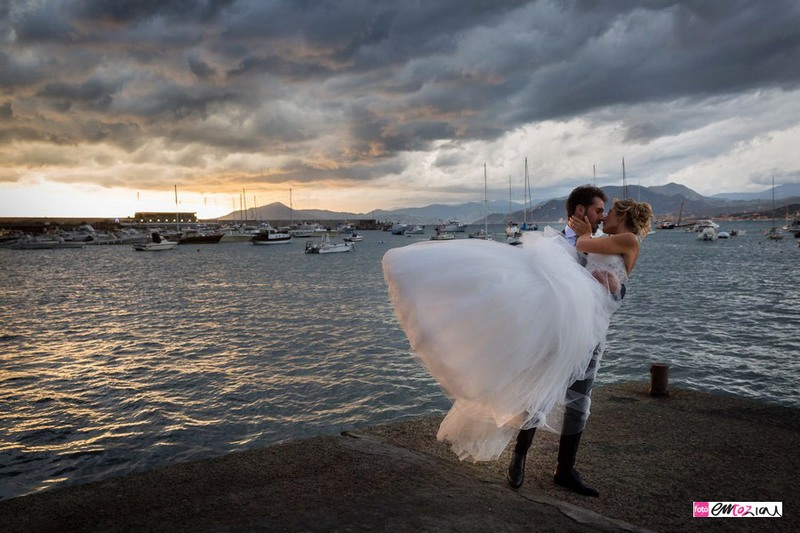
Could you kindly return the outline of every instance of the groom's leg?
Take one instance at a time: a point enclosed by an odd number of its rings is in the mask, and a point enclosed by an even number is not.
[[[512,488],[517,489],[522,486],[524,479],[524,472],[527,453],[532,443],[536,431],[536,427],[529,429],[523,429],[518,433],[515,446],[506,476],[509,484]]]
[[[558,453],[558,465],[554,475],[554,481],[558,484],[586,496],[599,496],[599,491],[584,482],[578,472],[574,467],[582,432],[588,418],[591,401],[591,391],[596,373],[598,362],[594,355],[586,371],[588,378],[574,382],[567,390],[567,402]],[[599,352],[597,347],[595,351],[595,355]]]

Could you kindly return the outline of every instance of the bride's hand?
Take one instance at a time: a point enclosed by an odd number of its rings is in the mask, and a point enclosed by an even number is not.
[[[587,216],[582,219],[574,215],[569,217],[568,226],[579,236],[587,234],[591,234],[591,225],[589,221]]]

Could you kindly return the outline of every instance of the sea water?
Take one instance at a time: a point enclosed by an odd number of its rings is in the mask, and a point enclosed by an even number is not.
[[[165,252],[134,252],[130,246],[92,246],[76,250],[0,250],[0,499],[306,437],[443,412],[450,403],[409,352],[408,342],[393,317],[379,262],[387,249],[429,238],[368,231],[352,253],[306,256],[302,238],[288,245],[254,246],[247,243],[183,246]],[[797,380],[800,371],[800,292],[796,280],[800,250],[794,238],[768,242],[763,236],[766,223],[723,223],[723,229],[747,230],[743,236],[703,243],[681,229],[659,231],[646,239],[621,309],[613,316],[598,385],[634,380],[646,382],[652,362],[669,364],[671,385],[800,408]]]

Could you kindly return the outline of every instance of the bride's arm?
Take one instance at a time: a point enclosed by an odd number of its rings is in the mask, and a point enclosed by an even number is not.
[[[595,253],[613,255],[626,255],[634,251],[638,248],[639,244],[637,237],[631,233],[621,233],[596,239],[591,238],[591,227],[588,222],[575,217],[570,217],[569,224],[578,235],[576,244],[576,248],[579,252],[588,253]]]

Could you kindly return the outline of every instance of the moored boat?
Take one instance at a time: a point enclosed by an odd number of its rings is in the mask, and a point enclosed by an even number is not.
[[[268,223],[260,229],[259,233],[252,238],[251,242],[255,245],[287,244],[291,242],[293,237],[290,233],[281,233],[274,229]]]
[[[151,235],[152,241],[133,245],[133,249],[136,251],[160,251],[174,249],[178,244],[177,242],[168,240],[162,238],[159,233],[155,232]]]
[[[350,252],[355,247],[353,242],[332,243],[328,235],[326,234],[321,237],[320,241],[307,241],[305,247],[305,254],[324,254],[333,253]]]
[[[443,224],[442,230],[446,232],[464,232],[468,226],[468,224],[466,224],[457,219],[451,219]]]

